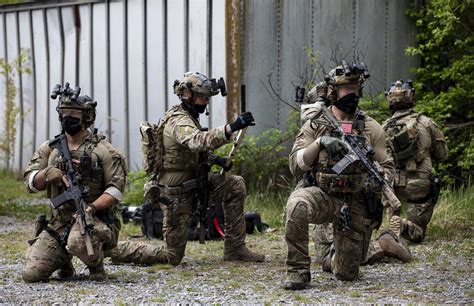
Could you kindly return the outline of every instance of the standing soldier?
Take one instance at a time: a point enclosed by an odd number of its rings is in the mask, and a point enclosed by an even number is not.
[[[385,177],[390,178],[394,169],[394,164],[387,151],[383,130],[377,122],[357,109],[359,97],[362,91],[362,85],[369,74],[364,64],[348,64],[343,60],[343,65],[337,67],[330,72],[328,78],[328,96],[335,101],[332,106],[317,113],[304,124],[296,138],[290,157],[290,169],[294,175],[300,176],[306,171],[306,183],[298,186],[289,197],[285,212],[285,238],[288,246],[287,269],[287,276],[283,283],[284,289],[297,290],[305,288],[310,282],[310,269],[311,259],[308,253],[309,236],[308,231],[309,223],[319,224],[334,223],[334,242],[323,260],[323,270],[333,272],[339,280],[353,280],[358,276],[360,264],[365,261],[372,230],[380,225],[382,211],[379,190],[368,177],[367,170],[358,159],[352,163],[338,175],[331,169],[347,152],[347,146],[339,138],[333,137],[338,134],[330,122],[330,116],[336,120],[345,134],[357,135],[361,145],[370,145],[373,149],[372,160],[378,162]],[[397,244],[391,235],[388,243]]]
[[[245,182],[241,176],[226,176],[216,173],[201,172],[203,163],[208,167],[210,163],[226,166],[226,159],[213,155],[211,151],[229,142],[233,133],[254,124],[254,118],[250,112],[242,113],[234,122],[208,131],[202,128],[198,120],[200,115],[206,110],[210,97],[219,93],[225,95],[225,83],[221,77],[218,82],[197,72],[187,72],[181,81],[176,80],[173,86],[174,92],[182,102],[168,110],[162,120],[163,130],[159,140],[162,144],[161,168],[155,175],[152,181],[146,184],[145,189],[154,184],[159,191],[159,195],[168,199],[160,203],[164,216],[163,223],[164,245],[159,247],[141,242],[120,242],[111,255],[113,263],[126,263],[130,262],[142,264],[169,263],[178,266],[184,255],[193,214],[196,209],[197,199],[202,200],[198,194],[209,194],[208,203],[223,203],[225,223],[224,261],[241,261],[262,262],[265,256],[251,251],[245,246],[246,231],[243,206],[246,193]],[[187,186],[197,186],[197,188],[187,188]]]
[[[397,196],[406,200],[406,209],[407,219],[402,219],[396,215],[391,218],[390,225],[394,232],[410,241],[418,243],[423,241],[426,233],[427,226],[431,219],[440,191],[440,179],[432,175],[432,160],[444,161],[447,157],[448,149],[442,132],[436,124],[429,118],[413,110],[415,91],[411,81],[406,82],[396,81],[386,94],[389,107],[393,114],[391,118],[384,122],[383,126],[388,144],[396,166],[394,177],[394,186]]]
[[[106,280],[106,275],[103,264],[104,252],[116,246],[121,222],[114,216],[114,206],[122,200],[127,170],[126,162],[122,153],[105,140],[105,136],[92,133],[89,128],[95,122],[97,102],[86,95],[79,96],[80,92],[79,86],[73,92],[67,83],[63,90],[58,83],[53,91],[52,98],[60,96],[57,109],[63,132],[53,140],[44,142],[33,155],[24,174],[25,183],[29,192],[38,192],[46,189],[48,197],[52,200],[53,205],[51,221],[38,224],[34,239],[30,241],[31,245],[26,252],[26,262],[23,268],[22,277],[25,282],[36,282],[46,280],[58,269],[58,277],[72,277],[75,273],[71,260],[75,255],[89,268],[89,279],[99,281]]]

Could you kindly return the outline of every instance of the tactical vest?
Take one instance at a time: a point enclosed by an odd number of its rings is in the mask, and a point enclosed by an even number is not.
[[[419,133],[418,128],[419,120],[422,114],[413,112],[405,116],[397,118],[393,118],[388,121],[384,128],[388,146],[391,148],[396,166],[397,169],[412,171],[416,171],[417,167],[417,163],[421,162],[425,158],[429,155],[429,148],[420,148],[418,144],[419,143],[418,139]]]
[[[105,189],[104,179],[103,166],[98,154],[94,151],[101,140],[105,138],[103,135],[94,135],[89,139],[76,151],[71,151],[71,155],[72,159],[80,160],[79,166],[73,163],[73,166],[76,172],[79,176],[79,183],[82,188],[86,188],[88,192],[84,199],[86,203],[91,203],[101,196]],[[64,222],[68,222],[72,217],[76,210],[72,203],[66,203],[57,209],[57,212],[53,212],[56,218],[57,218]],[[57,150],[53,150],[50,156],[50,164],[64,171],[67,169],[64,160],[59,154]],[[111,217],[113,214],[113,208],[97,212],[97,216],[103,221],[108,224],[114,223]],[[56,193],[59,194],[63,192],[63,188],[59,187]]]
[[[367,173],[364,166],[360,161],[356,161],[350,165],[340,174],[335,174],[331,168],[344,156],[331,157],[325,148],[321,148],[316,165],[313,169],[312,173],[319,187],[325,192],[340,193],[353,193],[361,191],[363,188]],[[362,133],[365,127],[365,116],[360,110],[356,114],[356,119],[352,124],[350,133],[359,136],[359,140],[363,146],[366,140],[362,135]],[[320,117],[312,122],[325,126],[322,136],[339,137],[336,131],[330,127],[324,117],[323,112],[316,117]]]
[[[175,171],[181,172],[182,171],[188,171],[192,172],[196,170],[197,165],[199,161],[199,152],[194,152],[184,147],[176,141],[174,135],[166,135],[166,131],[167,127],[165,125],[163,136],[163,170],[172,172]],[[173,112],[172,117],[181,116],[185,116],[191,118],[193,122],[198,129],[201,129],[199,122],[190,115],[190,114],[183,110],[181,106],[177,106],[179,107]],[[169,119],[167,125],[171,124]]]

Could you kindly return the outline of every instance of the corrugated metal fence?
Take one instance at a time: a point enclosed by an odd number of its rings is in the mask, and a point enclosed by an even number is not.
[[[320,62],[328,69],[334,65],[330,59],[337,47],[340,53],[352,57],[356,55],[368,64],[372,77],[365,88],[374,93],[384,89],[391,80],[408,77],[410,67],[417,64],[416,59],[404,57],[404,47],[414,43],[414,25],[404,14],[411,0],[147,0],[112,1],[49,1],[0,6],[0,58],[12,61],[23,48],[29,52],[32,74],[15,77],[15,83],[19,90],[16,102],[21,109],[13,167],[22,170],[36,147],[59,132],[59,124],[55,107],[49,96],[53,85],[66,81],[82,87],[82,92],[98,100],[96,127],[127,155],[132,169],[138,169],[141,164],[138,126],[141,120],[157,121],[167,108],[179,102],[172,92],[172,82],[189,70],[199,71],[213,77],[226,76],[230,95],[226,98],[214,96],[209,118],[204,116],[202,124],[213,127],[223,124],[242,108],[254,112],[258,124],[250,133],[258,133],[270,127],[284,128],[289,108],[268,92],[269,81],[283,100],[293,101],[294,85],[301,81],[301,73],[308,65],[308,59],[303,50],[304,46],[321,52]],[[5,81],[0,77],[0,126],[3,126],[3,114],[5,103]]]

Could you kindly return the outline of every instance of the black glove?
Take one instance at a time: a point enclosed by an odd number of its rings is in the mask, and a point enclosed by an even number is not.
[[[344,142],[337,138],[328,136],[322,136],[320,140],[320,144],[324,146],[327,150],[331,157],[332,156],[337,156],[338,154],[345,155],[349,152]]]
[[[238,118],[236,120],[229,124],[232,133],[239,130],[243,129],[249,126],[254,126],[255,124],[253,116],[251,112],[245,112],[240,114]]]
[[[232,162],[227,166],[226,167],[227,161],[228,159],[224,157],[216,156],[214,158],[214,164],[216,164],[221,167],[222,167],[225,172],[229,171],[232,167]]]

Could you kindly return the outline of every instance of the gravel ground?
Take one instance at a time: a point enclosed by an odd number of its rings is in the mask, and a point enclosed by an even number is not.
[[[281,231],[249,236],[246,243],[253,249],[270,255],[266,262],[257,264],[249,263],[229,263],[222,260],[223,241],[212,241],[202,245],[196,242],[189,243],[182,265],[175,267],[160,265],[150,267],[131,265],[113,265],[106,259],[106,267],[109,277],[108,283],[89,282],[85,276],[89,273],[83,264],[75,259],[75,264],[79,277],[74,280],[60,280],[54,277],[48,283],[26,284],[21,279],[21,254],[27,246],[25,242],[30,236],[31,222],[19,221],[10,217],[0,216],[0,241],[2,245],[0,264],[0,303],[167,303],[175,302],[184,303],[367,303],[437,303],[474,304],[474,298],[472,257],[473,253],[472,237],[447,241],[434,240],[429,237],[423,244],[410,246],[415,259],[409,265],[390,260],[371,266],[362,267],[360,279],[353,282],[338,281],[332,274],[322,272],[318,264],[313,264],[311,287],[305,290],[293,292],[282,290],[281,285],[285,270],[285,254],[286,250]],[[162,242],[152,241],[157,244]]]

